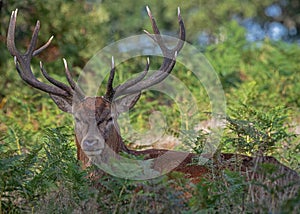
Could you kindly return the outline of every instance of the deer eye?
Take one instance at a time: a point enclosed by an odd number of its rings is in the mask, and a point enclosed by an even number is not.
[[[76,123],[81,123],[81,120],[77,117],[74,118]]]
[[[97,122],[97,126],[101,126],[99,125],[103,124],[104,120],[100,120]]]
[[[106,120],[100,120],[97,122],[97,126],[98,126],[104,123],[105,122],[107,123],[105,124],[112,122],[112,118],[110,118]]]

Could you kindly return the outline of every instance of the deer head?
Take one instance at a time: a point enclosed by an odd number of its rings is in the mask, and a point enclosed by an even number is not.
[[[16,68],[21,78],[29,85],[40,90],[48,93],[52,99],[60,109],[73,115],[75,120],[75,133],[78,145],[79,156],[84,155],[79,159],[86,159],[85,155],[89,158],[96,156],[106,158],[109,150],[118,153],[122,151],[126,152],[130,152],[123,143],[120,134],[117,122],[117,118],[119,114],[132,108],[137,102],[143,90],[161,82],[170,74],[176,62],[176,57],[178,53],[183,47],[185,39],[185,28],[178,7],[178,20],[180,28],[179,37],[180,39],[177,45],[172,49],[168,48],[165,44],[152,14],[147,6],[147,11],[151,22],[154,34],[150,34],[146,30],[145,33],[158,44],[163,54],[163,62],[159,69],[150,76],[146,75],[149,69],[149,59],[147,59],[145,70],[137,77],[115,87],[113,87],[113,82],[115,71],[114,59],[112,58],[111,69],[105,95],[101,97],[86,97],[81,89],[72,79],[66,60],[63,59],[66,77],[69,84],[67,85],[50,77],[44,68],[42,63],[40,63],[40,69],[43,75],[51,84],[47,84],[38,80],[34,75],[31,69],[30,63],[32,58],[37,55],[49,46],[53,37],[53,35],[47,43],[40,48],[36,49],[38,34],[40,27],[39,21],[37,21],[30,44],[26,52],[23,54],[18,51],[15,45],[15,30],[17,14],[17,10],[13,11],[11,17],[8,31],[7,42],[7,46],[9,51],[14,57]],[[79,152],[83,150],[84,154]]]

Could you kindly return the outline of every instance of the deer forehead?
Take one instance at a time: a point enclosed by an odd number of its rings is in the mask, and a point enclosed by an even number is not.
[[[85,99],[73,105],[73,115],[78,117],[87,118],[95,118],[93,119],[98,120],[101,118],[105,118],[110,116],[111,112],[111,104],[105,100],[101,97],[86,97]]]

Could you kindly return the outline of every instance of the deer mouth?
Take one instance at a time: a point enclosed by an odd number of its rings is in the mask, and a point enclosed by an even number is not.
[[[103,150],[101,149],[97,149],[99,150],[84,150],[84,153],[88,156],[97,156],[101,154]]]

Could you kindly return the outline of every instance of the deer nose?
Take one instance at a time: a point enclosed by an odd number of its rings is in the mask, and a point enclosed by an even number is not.
[[[97,149],[98,140],[96,139],[86,139],[85,141],[84,139],[83,145],[83,149],[86,150],[93,150]]]
[[[85,153],[87,156],[91,156],[100,155],[102,153],[103,147],[100,142],[102,142],[98,139],[85,139],[82,144],[82,148]]]
[[[85,140],[84,143],[85,145],[89,147],[93,146],[97,144],[98,140],[94,139],[87,139],[89,140]]]

